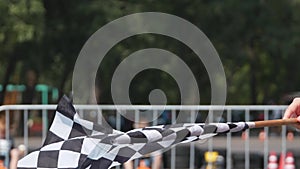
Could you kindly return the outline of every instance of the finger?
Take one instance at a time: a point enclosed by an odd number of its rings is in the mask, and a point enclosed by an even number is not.
[[[299,116],[300,114],[300,109],[299,111],[300,107],[300,98],[295,98],[293,101],[288,107],[285,112],[283,117],[284,119],[289,118],[293,115],[295,115]]]
[[[284,114],[283,119],[291,118],[291,117],[294,113],[296,110],[294,107],[295,106],[291,104],[286,110]]]
[[[300,129],[300,116],[298,116],[297,119],[298,123],[293,125],[295,128]]]
[[[296,108],[294,107],[297,107],[294,101],[288,106],[288,107],[285,112],[283,118],[284,119],[290,118],[293,113],[294,112]]]
[[[292,113],[293,112],[288,109],[287,108],[284,114],[283,119],[288,119],[291,115]]]

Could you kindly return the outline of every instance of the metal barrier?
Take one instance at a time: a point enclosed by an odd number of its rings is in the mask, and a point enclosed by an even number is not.
[[[260,119],[261,120],[267,120],[271,118],[276,114],[279,119],[287,106],[278,106],[250,105],[236,106],[232,105],[224,106],[195,106],[169,105],[165,106],[151,105],[75,105],[76,109],[79,114],[86,119],[91,119],[95,122],[101,123],[105,120],[113,124],[116,129],[120,130],[124,129],[124,126],[128,125],[121,114],[125,114],[131,116],[135,121],[139,121],[141,111],[151,114],[153,120],[152,124],[155,125],[162,123],[162,119],[165,114],[169,122],[163,121],[166,123],[176,123],[176,116],[179,111],[186,114],[186,119],[179,122],[204,122],[207,118],[211,120],[213,111],[224,111],[221,121],[247,121]],[[222,136],[216,136],[203,143],[196,142],[189,144],[189,163],[187,168],[193,169],[199,167],[194,165],[199,159],[197,156],[197,150],[207,150],[209,151],[221,149],[225,151],[226,161],[226,169],[236,168],[235,162],[232,158],[234,153],[242,153],[244,161],[243,168],[248,169],[252,168],[250,162],[250,154],[254,152],[263,154],[263,168],[267,168],[269,151],[272,150],[285,154],[287,150],[295,148],[293,144],[287,144],[287,126],[282,126],[279,131],[271,133],[279,136],[269,137],[270,133],[270,128],[266,127],[260,130],[248,130],[243,133],[233,134],[232,132]],[[22,124],[23,131],[21,136],[16,136],[17,144],[24,144],[30,150],[39,147],[46,136],[48,128],[48,115],[55,112],[56,105],[5,105],[0,107],[0,112],[5,112],[6,122],[10,121],[11,111],[15,114],[19,114],[19,119],[23,119],[23,122],[16,121]],[[37,137],[31,137],[29,131],[28,124],[30,120],[30,114],[37,111],[42,120],[42,127],[41,135]],[[176,146],[169,151],[170,159],[169,168],[173,169],[178,168],[176,162]],[[6,123],[6,138],[10,137],[10,124]],[[262,130],[265,136],[263,140],[259,140],[258,135]],[[6,164],[8,164],[8,158],[6,158]],[[39,141],[33,142],[34,138]],[[25,153],[29,153],[27,149]],[[35,143],[40,141],[40,144]],[[208,113],[209,109],[211,113]]]

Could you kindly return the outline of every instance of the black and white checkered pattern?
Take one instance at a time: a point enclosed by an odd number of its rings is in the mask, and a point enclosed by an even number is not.
[[[45,169],[43,168],[57,169],[76,168],[107,169],[125,162],[129,160],[136,159],[152,152],[168,148],[179,143],[186,143],[209,138],[219,133],[234,132],[244,130],[249,128],[249,124],[244,122],[236,123],[219,123],[206,125],[202,124],[181,124],[169,125],[153,126],[140,129],[135,129],[125,133],[98,125],[86,120],[81,119],[76,112],[73,106],[67,97],[63,97],[59,103],[57,109],[54,119],[45,141],[42,147],[26,156],[18,162],[18,168],[35,169]]]

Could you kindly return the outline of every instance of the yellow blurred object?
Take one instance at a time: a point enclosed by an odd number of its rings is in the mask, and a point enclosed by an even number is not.
[[[205,152],[204,156],[205,158],[205,160],[207,164],[205,169],[215,169],[217,168],[215,164],[219,155],[219,153],[217,152]]]
[[[205,152],[205,161],[208,163],[212,163],[216,162],[217,158],[219,155],[219,153],[217,152]]]

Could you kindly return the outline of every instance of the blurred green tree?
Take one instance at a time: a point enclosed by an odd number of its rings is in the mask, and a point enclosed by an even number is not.
[[[0,75],[3,88],[5,88],[8,83],[13,80],[14,74],[18,74],[21,72],[15,72],[16,68],[18,67],[18,63],[22,64],[23,63],[29,61],[35,60],[38,55],[37,55],[40,51],[38,50],[43,36],[43,25],[44,23],[43,18],[44,10],[42,2],[39,0],[34,0],[30,1],[26,0],[22,0],[14,1],[5,0],[0,2],[0,9],[1,13],[0,18],[0,56],[1,66]],[[3,104],[5,91],[4,89],[0,96],[0,104]],[[16,75],[17,80],[19,75]]]
[[[46,0],[25,0],[11,1],[5,0],[0,2],[1,15],[0,20],[0,59],[1,67],[0,71],[1,83],[5,85],[10,82],[20,83],[24,70],[33,67],[38,70],[40,77],[39,81],[59,88],[62,93],[70,93],[73,67],[81,48],[89,37],[103,25],[118,18],[132,13],[149,11],[170,13],[186,19],[197,26],[205,33],[215,46],[223,63],[227,79],[228,104],[265,104],[269,99],[278,102],[285,93],[299,90],[300,81],[298,77],[300,57],[298,55],[300,43],[300,23],[299,0],[280,0],[276,1],[264,0],[241,1],[237,0],[220,1],[212,0],[175,1],[171,0],[159,1],[148,0],[140,1],[82,1],[78,0],[72,1]],[[141,49],[153,47],[169,50],[179,56],[190,67],[196,78],[201,91],[201,104],[210,104],[210,87],[208,75],[202,63],[194,53],[187,46],[176,40],[159,35],[149,34],[145,35],[138,35],[127,39],[114,46],[104,59],[98,71],[98,83],[101,93],[99,102],[103,104],[112,104],[110,89],[111,79],[115,69],[121,61],[133,52]],[[165,73],[157,70],[148,70],[139,74],[133,81],[130,90],[130,95],[134,104],[148,104],[148,93],[154,88],[162,88],[166,93],[169,104],[180,104],[180,93],[174,79]]]

